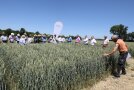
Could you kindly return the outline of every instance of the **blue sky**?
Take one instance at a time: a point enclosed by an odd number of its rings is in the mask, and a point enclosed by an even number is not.
[[[134,31],[134,0],[0,0],[0,28],[3,29],[10,28],[18,30],[22,27],[29,31],[34,31],[32,32],[38,31],[42,33],[47,33],[52,34],[53,32],[54,23],[59,20],[63,22],[64,23],[64,27],[61,34],[70,35],[76,35],[78,34],[83,36],[85,35],[89,35],[89,36],[93,35],[97,38],[103,38],[104,35],[108,35],[110,37],[111,35],[109,31],[111,26],[118,24],[122,24],[129,27],[128,33]]]

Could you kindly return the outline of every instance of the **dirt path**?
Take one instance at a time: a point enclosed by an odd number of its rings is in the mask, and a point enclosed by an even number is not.
[[[134,59],[129,59],[131,60],[127,60],[127,62],[129,65],[127,69],[127,74],[125,75],[121,75],[121,77],[120,78],[116,78],[112,76],[110,76],[104,80],[99,82],[96,84],[91,88],[85,88],[81,90],[134,90]]]

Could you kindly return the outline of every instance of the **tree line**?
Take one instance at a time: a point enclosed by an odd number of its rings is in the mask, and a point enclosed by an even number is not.
[[[129,32],[128,34],[127,30],[128,32],[128,26],[122,25],[124,24],[121,24],[117,25],[113,25],[110,29],[110,33],[113,34],[120,36],[118,37],[121,38],[125,41],[134,41],[134,32]],[[0,35],[4,34],[3,33],[7,35],[8,36],[12,33],[14,33],[16,36],[19,32],[20,35],[23,35],[25,33],[29,36],[34,36],[35,34],[38,35],[41,33],[38,31],[34,32],[30,32],[28,31],[24,28],[20,28],[20,30],[14,30],[10,28],[4,30],[0,29]],[[70,36],[71,36],[73,40],[74,39],[78,36],[77,35],[75,36],[71,35],[67,36],[61,35],[59,36],[66,38]],[[49,34],[43,33],[46,34],[47,38],[48,38],[52,35],[50,34]]]

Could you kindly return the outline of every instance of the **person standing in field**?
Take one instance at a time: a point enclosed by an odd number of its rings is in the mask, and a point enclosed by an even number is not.
[[[71,43],[72,41],[72,37],[70,35],[69,38],[67,40],[68,43]]]
[[[81,39],[79,35],[78,35],[75,41],[75,43],[80,43],[81,41]]]
[[[9,36],[9,39],[10,43],[14,43],[15,38],[14,33],[10,33],[12,34]]]
[[[89,38],[86,36],[88,35],[86,35],[83,41],[84,43],[84,45],[88,45]]]
[[[59,36],[55,34],[56,35],[53,35],[52,43],[54,44],[58,44],[59,43],[58,38]]]
[[[8,38],[4,32],[1,37],[2,43],[7,43],[8,42]]]
[[[91,38],[91,39],[90,43],[93,47],[97,42],[94,37],[93,35]]]
[[[20,46],[21,45],[25,45],[26,43],[26,39],[25,35],[22,35],[19,41]]]
[[[119,39],[117,35],[113,35],[112,37],[112,41],[115,42],[116,45],[115,46],[113,50],[109,53],[105,53],[104,56],[109,56],[113,54],[118,50],[120,54],[117,65],[117,72],[113,75],[116,77],[120,77],[120,73],[122,70],[122,74],[125,75],[126,73],[125,67],[127,55],[128,55],[128,47],[122,39]]]
[[[103,48],[108,46],[109,40],[107,36],[104,36],[104,40],[102,45],[104,46],[102,46]]]
[[[52,43],[53,36],[51,35],[48,40],[48,43]]]
[[[57,40],[56,35],[51,35],[49,39],[48,38],[48,43],[50,43],[57,44],[58,42],[58,38]]]
[[[33,37],[30,35],[29,36],[26,43],[29,44],[33,43],[34,41]]]
[[[62,38],[62,42],[63,44],[66,40],[63,36]]]
[[[47,39],[46,34],[43,34],[41,38],[42,42],[42,43],[46,43]]]

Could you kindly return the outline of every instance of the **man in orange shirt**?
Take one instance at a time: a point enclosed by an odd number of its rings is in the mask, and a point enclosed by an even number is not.
[[[118,50],[120,54],[118,61],[117,70],[116,74],[113,76],[117,77],[120,77],[120,71],[122,71],[122,74],[125,75],[126,73],[125,66],[126,60],[128,53],[128,48],[124,41],[121,39],[119,39],[117,35],[113,35],[112,37],[112,41],[115,42],[116,45],[113,50],[109,53],[104,54],[104,56],[109,56],[113,54]]]

